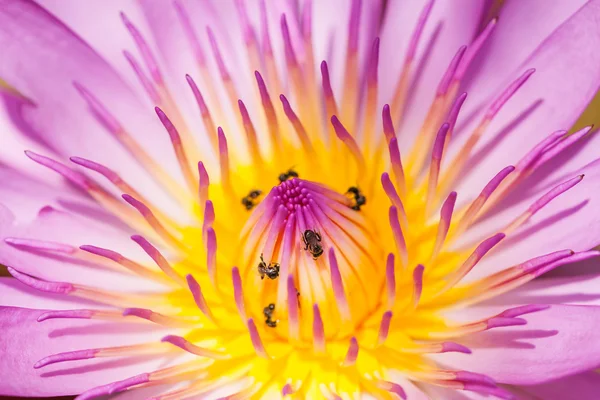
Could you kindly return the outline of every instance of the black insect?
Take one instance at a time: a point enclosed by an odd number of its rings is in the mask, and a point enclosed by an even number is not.
[[[273,312],[275,308],[275,304],[271,303],[266,307],[264,307],[263,312],[265,318],[270,319],[272,316]]]
[[[265,321],[267,325],[268,326],[273,328],[277,326],[278,320],[276,320],[274,321],[269,319]]]
[[[287,170],[289,171],[280,174],[278,178],[280,182],[283,182],[291,178],[298,178],[299,176],[297,172],[292,169]]]
[[[320,234],[318,232],[311,230],[305,230],[302,236],[303,243],[305,244],[304,250],[308,250],[311,254],[315,260],[323,254],[323,248],[320,243],[322,239]]]
[[[258,198],[262,193],[262,191],[258,190],[253,190],[249,192],[249,193],[246,197],[242,198],[242,203],[246,209],[246,210],[250,210],[256,205],[256,201]]]
[[[360,211],[361,206],[362,206],[366,204],[366,198],[362,193],[358,187],[351,187],[347,190],[346,194],[351,196],[353,198],[354,202],[354,203],[351,207],[353,210]]]
[[[271,262],[268,264],[263,260],[263,256],[261,253],[260,258],[260,262],[258,265],[258,271],[262,280],[266,275],[270,279],[274,280],[274,279],[278,278],[280,269],[280,264]]]
[[[279,320],[272,320],[274,309],[275,311],[275,304],[271,303],[266,307],[264,307],[263,312],[263,313],[265,317],[265,322],[267,326],[272,327],[276,327]]]

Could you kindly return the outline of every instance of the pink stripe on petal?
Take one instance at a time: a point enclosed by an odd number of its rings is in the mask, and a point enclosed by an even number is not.
[[[292,388],[291,384],[287,383],[282,389],[281,394],[283,396],[285,396],[293,394],[294,392]]]
[[[144,373],[123,380],[100,386],[90,389],[82,393],[74,399],[77,400],[88,400],[96,398],[103,396],[113,394],[122,391],[131,387],[143,384],[149,382],[150,374]]]
[[[43,292],[64,294],[68,294],[74,291],[75,289],[74,285],[70,283],[64,282],[53,282],[40,280],[27,275],[20,272],[11,267],[7,267],[7,271],[15,278],[24,284],[35,289]]]
[[[237,308],[242,320],[246,320],[246,314],[242,284],[240,275],[239,270],[236,266],[232,270],[232,278],[234,293],[234,297]]]
[[[38,317],[37,321],[41,322],[52,319],[64,318],[83,319],[91,319],[95,315],[96,311],[94,310],[79,309],[77,310],[65,310],[49,311],[42,314]]]
[[[289,333],[290,337],[294,340],[299,340],[299,328],[300,328],[298,300],[297,290],[295,286],[294,281],[293,275],[289,274],[287,278],[287,299],[288,317]]]
[[[403,226],[406,230],[408,227],[408,221],[406,213],[402,202],[390,178],[388,173],[383,173],[381,176],[381,180],[382,186],[386,194],[389,198],[393,205],[396,207],[399,214],[401,226]]]
[[[361,151],[356,141],[350,134],[342,124],[339,120],[335,115],[331,117],[331,122],[334,128],[337,137],[341,141],[346,145],[348,149],[355,159],[360,169],[365,166],[365,161]]]
[[[334,115],[338,114],[338,109],[335,98],[332,88],[328,69],[327,62],[323,61],[320,66],[321,73],[322,79],[322,86],[323,94],[325,99],[326,111],[326,117],[327,119]]]
[[[194,29],[194,26],[191,21],[185,8],[180,0],[174,0],[173,4],[182,27],[184,31],[185,35],[188,40],[194,54],[195,58],[199,65],[205,65],[206,61],[206,58]]]
[[[386,311],[383,315],[381,320],[378,334],[377,345],[380,346],[384,344],[388,336],[391,321],[392,317],[393,316],[392,311]]]
[[[432,254],[432,258],[437,257],[443,246],[449,229],[451,224],[452,216],[457,196],[457,192],[451,192],[446,199],[442,205],[440,212],[440,218],[439,220],[437,234]]]
[[[348,53],[358,51],[359,33],[361,10],[362,1],[358,0],[351,0],[352,2],[350,10],[350,15],[348,23],[348,34],[347,49]]]
[[[310,152],[314,151],[312,144],[306,131],[303,125],[292,108],[287,98],[281,93],[280,99],[285,113],[292,125],[305,151]]]
[[[402,165],[398,142],[396,138],[392,138],[389,143],[388,147],[392,169],[396,180],[396,184],[398,187],[401,194],[406,194],[406,188],[405,177]]]
[[[494,19],[489,22],[485,28],[477,37],[470,46],[456,72],[455,79],[458,80],[462,80],[468,69],[471,63],[494,29],[497,21]]]
[[[194,277],[190,274],[186,275],[186,280],[191,293],[197,306],[207,317],[211,319],[213,318],[207,303],[203,295],[201,288],[199,284]]]
[[[406,400],[407,396],[403,388],[398,384],[393,382],[385,381],[379,381],[377,384],[378,387],[382,389],[395,394],[404,400]]]
[[[199,198],[198,196],[199,201],[198,203],[201,207],[200,211],[204,213],[204,208],[205,204],[208,200],[209,196],[209,189],[210,181],[208,173],[205,167],[203,162],[199,161],[198,164],[198,168],[199,178],[198,182],[199,190]]]
[[[226,185],[230,186],[230,174],[229,157],[227,140],[222,128],[218,126],[218,140],[219,154],[219,158],[221,177],[221,181]]]
[[[122,311],[122,316],[132,316],[140,318],[155,323],[159,325],[171,327],[186,326],[197,323],[193,320],[186,320],[182,318],[179,318],[161,314],[153,311],[149,309],[141,308],[127,308]]]
[[[468,348],[460,344],[453,342],[443,342],[442,345],[441,353],[453,352],[457,352],[466,354],[470,354],[473,352]]]
[[[142,202],[128,194],[123,194],[121,197],[129,204],[137,210],[142,216],[154,231],[166,242],[179,248],[180,243],[165,227],[158,219],[148,206]]]
[[[335,254],[335,250],[332,246],[329,251],[329,259],[331,278],[331,282],[338,309],[341,315],[343,320],[348,321],[352,320],[351,313],[346,296],[344,291],[344,287],[342,278],[337,261]]]
[[[387,308],[390,309],[392,308],[395,302],[396,290],[395,273],[394,256],[393,252],[387,255],[386,268],[386,284],[387,304]]]
[[[413,271],[413,304],[416,308],[419,302],[422,292],[423,287],[423,283],[424,265],[418,265]]]
[[[248,319],[247,324],[248,329],[250,334],[251,341],[258,356],[265,358],[269,358],[267,353],[261,340],[260,336],[253,319]]]
[[[544,138],[537,144],[527,153],[521,159],[516,165],[517,171],[522,171],[531,170],[535,164],[541,157],[545,151],[551,148],[563,138],[567,135],[567,131],[563,130],[559,130],[552,133]]]
[[[392,120],[390,107],[388,104],[384,104],[382,111],[382,122],[384,133],[388,143],[397,136],[396,135]]]
[[[484,119],[492,119],[500,110],[503,106],[519,89],[529,78],[535,71],[535,69],[529,69],[513,82],[493,101],[485,115]]]
[[[73,85],[75,88],[86,102],[90,108],[93,114],[106,129],[114,135],[122,133],[123,129],[119,122],[105,107],[97,98],[82,85],[74,80]]]
[[[533,272],[533,277],[537,277],[542,275],[550,271],[563,265],[570,264],[575,262],[582,261],[592,258],[598,257],[600,254],[600,252],[595,250],[588,251],[576,253],[569,257],[564,258],[549,265],[544,265],[538,269]]]
[[[501,327],[516,326],[528,324],[526,320],[521,318],[496,317],[495,317],[486,320],[486,329],[491,329]]]
[[[531,205],[528,210],[533,214],[539,210],[546,205],[556,197],[570,189],[576,185],[581,182],[585,175],[580,175],[578,176],[558,185],[552,189]]]
[[[313,322],[312,326],[313,338],[313,347],[316,352],[321,353],[325,352],[325,335],[323,323],[318,305],[314,303],[313,308]]]
[[[207,253],[207,268],[209,276],[214,286],[216,286],[217,282],[217,258],[216,260],[217,252],[217,237],[215,232],[212,227],[207,229],[206,247]]]
[[[426,213],[428,214],[431,210],[435,198],[437,194],[438,178],[439,178],[440,168],[442,158],[446,141],[446,137],[448,133],[450,125],[448,123],[444,123],[440,128],[436,136],[432,150],[428,179],[426,205]]]
[[[10,237],[4,238],[4,242],[12,246],[26,250],[35,250],[55,252],[63,253],[68,254],[72,254],[76,252],[77,248],[72,246],[60,243],[42,240]]]
[[[89,349],[83,350],[73,351],[55,354],[44,358],[40,360],[34,364],[33,368],[37,369],[56,363],[70,361],[83,360],[87,359],[94,358],[99,351],[99,349]]]
[[[135,58],[129,51],[125,50],[123,54],[127,60],[141,84],[143,86],[151,101],[156,104],[160,104],[162,101],[161,97],[152,81],[147,77],[145,72]]]
[[[396,207],[392,206],[389,209],[389,221],[391,229],[393,234],[396,247],[400,255],[403,266],[406,267],[408,263],[408,256],[406,244],[402,230],[398,220],[398,213]]]
[[[207,26],[206,31],[214,58],[218,67],[219,72],[223,80],[231,80],[230,75],[228,70],[223,59],[223,57],[213,32],[211,28]]]
[[[38,154],[28,150],[26,150],[25,153],[28,157],[37,163],[46,167],[58,173],[74,184],[85,190],[89,190],[91,187],[91,183],[84,175],[77,172],[69,168],[63,164],[52,159]]]
[[[376,37],[373,42],[370,56],[369,61],[369,66],[366,75],[367,83],[373,87],[377,86],[377,78],[379,59],[379,53],[380,41],[379,37]]]
[[[438,86],[436,96],[442,96],[446,94],[456,73],[460,63],[467,49],[467,46],[461,46],[451,61],[440,82]],[[464,97],[461,102],[464,101]]]
[[[282,13],[280,23],[286,59],[289,65],[297,65],[297,60],[290,35],[290,32],[288,27],[286,15]]]
[[[446,278],[447,283],[446,288],[452,287],[468,274],[483,257],[495,246],[507,236],[503,233],[499,233],[482,241],[460,267]]]
[[[448,114],[447,121],[450,125],[448,134],[445,140],[445,147],[447,147],[452,137],[457,120],[458,116],[467,97],[467,93],[465,92],[458,96],[454,102]]]
[[[480,194],[480,197],[486,199],[490,197],[491,195],[505,178],[516,169],[514,166],[508,166],[503,169],[488,182]]]
[[[119,175],[110,169],[103,165],[83,158],[77,157],[70,157],[70,160],[76,164],[80,165],[86,168],[90,169],[99,173],[108,179],[111,183],[115,184],[119,184],[123,182]]]
[[[262,252],[264,257],[268,260],[273,260],[275,246],[279,237],[280,237],[285,228],[286,220],[289,213],[288,209],[283,205],[279,205],[276,212],[275,217],[271,222],[265,245]]]
[[[359,345],[357,340],[354,336],[350,340],[349,346],[344,360],[342,365],[345,366],[350,366],[354,365],[358,356],[359,350]]]
[[[174,335],[167,335],[161,339],[161,342],[164,342],[172,344],[192,354],[204,357],[215,359],[225,359],[230,358],[226,354],[216,351],[200,347],[193,344],[184,338],[180,336]]]
[[[160,252],[157,248],[152,245],[148,240],[143,237],[139,235],[134,235],[130,238],[139,245],[154,261],[161,270],[170,278],[175,282],[181,286],[186,286],[186,284],[182,277],[176,272],[164,256]]]
[[[526,305],[520,306],[508,309],[499,314],[498,313],[498,317],[502,317],[513,318],[518,317],[522,315],[529,314],[535,312],[544,310],[549,308],[549,305],[541,304],[530,304]]]
[[[587,136],[592,130],[593,126],[588,126],[576,132],[566,136],[560,141],[556,143],[551,147],[542,153],[541,155],[532,167],[533,169],[537,168],[542,165],[570,147],[578,141],[583,138]]]
[[[414,30],[409,43],[407,52],[405,60],[405,63],[412,61],[416,53],[417,48],[419,41],[431,12],[432,9],[435,2],[434,0],[429,0],[424,6],[418,19],[417,24]]]
[[[182,173],[190,190],[195,190],[197,187],[197,181],[192,171],[184,144],[182,143],[182,139],[177,129],[173,123],[160,107],[155,107],[155,111],[165,129],[168,133],[172,145]]]
[[[211,200],[207,200],[204,205],[203,222],[202,229],[203,239],[206,240],[205,235],[206,237],[206,231],[210,228],[211,228],[215,220],[215,213],[213,204]]]
[[[191,89],[197,104],[202,116],[208,116],[210,113],[203,96],[198,87],[193,79],[190,75],[186,75],[186,79]],[[210,134],[213,132],[208,132],[206,133]]]
[[[121,13],[121,17],[126,27],[129,31],[135,42],[143,58],[146,65],[150,71],[153,79],[156,83],[160,84],[164,83],[156,61],[148,45],[138,30],[129,20],[124,13]]]

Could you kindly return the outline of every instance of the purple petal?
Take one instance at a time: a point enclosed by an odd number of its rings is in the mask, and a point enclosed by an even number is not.
[[[470,43],[476,34],[485,6],[485,1],[475,1],[463,0],[451,3],[440,1],[435,3],[420,39],[414,64],[416,75],[421,77],[414,87],[406,111],[405,119],[398,134],[401,151],[406,151],[419,130],[436,92],[437,87],[449,64],[460,46]],[[409,41],[425,2],[421,0],[389,2],[387,12],[381,34],[381,62],[379,79],[382,102],[388,102],[394,91],[404,60]],[[427,55],[425,51],[431,42],[435,46]],[[440,34],[436,35],[437,29],[441,29]],[[425,65],[421,66],[422,61],[426,61]]]
[[[526,325],[500,328],[472,335],[464,343],[472,350],[472,354],[448,353],[436,355],[435,359],[452,367],[468,365],[470,370],[487,375],[498,382],[518,385],[537,384],[550,381],[589,370],[600,365],[600,331],[594,328],[600,323],[600,307],[586,306],[553,305],[548,309],[522,316],[528,321]]]
[[[468,193],[482,177],[488,177],[508,164],[514,164],[545,136],[558,129],[567,129],[573,125],[595,94],[600,84],[600,54],[590,53],[589,49],[600,45],[600,35],[597,29],[596,19],[600,12],[600,3],[593,1],[588,3],[563,23],[530,54],[526,60],[500,82],[498,87],[492,91],[492,96],[498,95],[502,87],[530,68],[535,68],[536,72],[531,77],[507,103],[487,129],[474,151],[479,154],[471,159],[467,165],[467,172],[461,180],[457,190],[459,194]],[[480,76],[483,82],[502,69],[495,66],[494,70]],[[511,57],[513,47],[518,47],[507,41],[505,45],[509,54],[505,57]],[[471,90],[470,95],[479,92],[479,85],[475,84]],[[580,167],[593,160],[578,159]],[[456,136],[461,136],[462,141],[470,134],[464,132]],[[536,3],[542,9],[545,3]],[[469,110],[464,110],[467,116]]]
[[[484,258],[478,267],[469,274],[468,279],[485,276],[510,266],[559,249],[571,249],[577,252],[588,250],[600,244],[600,204],[595,196],[600,186],[600,160],[580,170],[566,176],[567,179],[582,173],[585,175],[582,181],[574,187],[551,201],[526,223],[507,237],[489,257]],[[552,187],[548,187],[529,199],[521,201],[512,207],[500,211],[492,217],[476,226],[467,234],[477,236],[490,230],[495,231],[502,228],[512,219],[524,211]]]
[[[593,400],[597,399],[600,392],[600,375],[594,371],[589,371],[583,373],[559,379],[551,382],[533,386],[523,386],[521,389],[531,395],[544,400],[560,400],[570,398],[575,398],[579,400]]]
[[[25,106],[15,118],[33,131],[32,135],[53,148],[64,158],[74,155],[91,159],[100,163],[113,166],[125,181],[134,182],[143,193],[151,193],[157,201],[169,201],[165,194],[131,156],[95,118],[85,101],[72,84],[76,81],[87,89],[104,104],[130,134],[136,137],[146,151],[161,160],[161,164],[176,177],[181,178],[175,157],[165,157],[164,148],[169,145],[168,138],[160,128],[144,103],[140,101],[116,72],[90,47],[63,24],[34,2],[1,0],[0,5],[0,45],[5,48],[0,73],[4,80],[33,101],[36,106]]]
[[[37,323],[37,319],[44,311],[7,307],[0,307],[0,328],[3,333],[0,337],[0,345],[3,355],[0,359],[0,373],[4,378],[0,384],[0,393],[5,395],[24,396],[54,396],[71,394],[81,392],[94,386],[121,380],[126,376],[132,376],[158,368],[165,359],[134,358],[116,363],[106,359],[101,360],[97,359],[71,362],[67,364],[56,364],[37,370],[32,367],[39,360],[49,355],[62,352],[118,345],[126,345],[159,340],[164,331],[146,325],[125,323],[117,325],[120,335],[109,334],[115,332],[115,322],[71,319],[67,320],[55,319]],[[100,368],[108,362],[111,368]],[[77,379],[73,379],[73,374],[77,374]]]

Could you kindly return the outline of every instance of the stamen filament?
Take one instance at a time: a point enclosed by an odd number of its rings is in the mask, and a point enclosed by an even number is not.
[[[325,341],[325,335],[323,323],[318,305],[319,304],[313,304],[313,346],[314,350],[318,353],[325,353],[326,348]]]

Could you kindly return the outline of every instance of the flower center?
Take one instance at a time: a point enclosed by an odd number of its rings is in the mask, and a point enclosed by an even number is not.
[[[373,240],[376,236],[373,227],[363,213],[356,208],[356,197],[363,204],[366,197],[356,187],[346,195],[335,191],[319,183],[293,177],[282,182],[273,188],[255,208],[242,230],[245,265],[239,267],[246,299],[254,299],[248,306],[253,317],[258,320],[264,320],[272,335],[286,340],[291,337],[300,342],[312,342],[315,336],[314,327],[316,319],[326,338],[344,338],[347,344],[348,335],[378,307],[384,283],[384,265],[378,265],[375,260],[384,257],[382,247]]]

